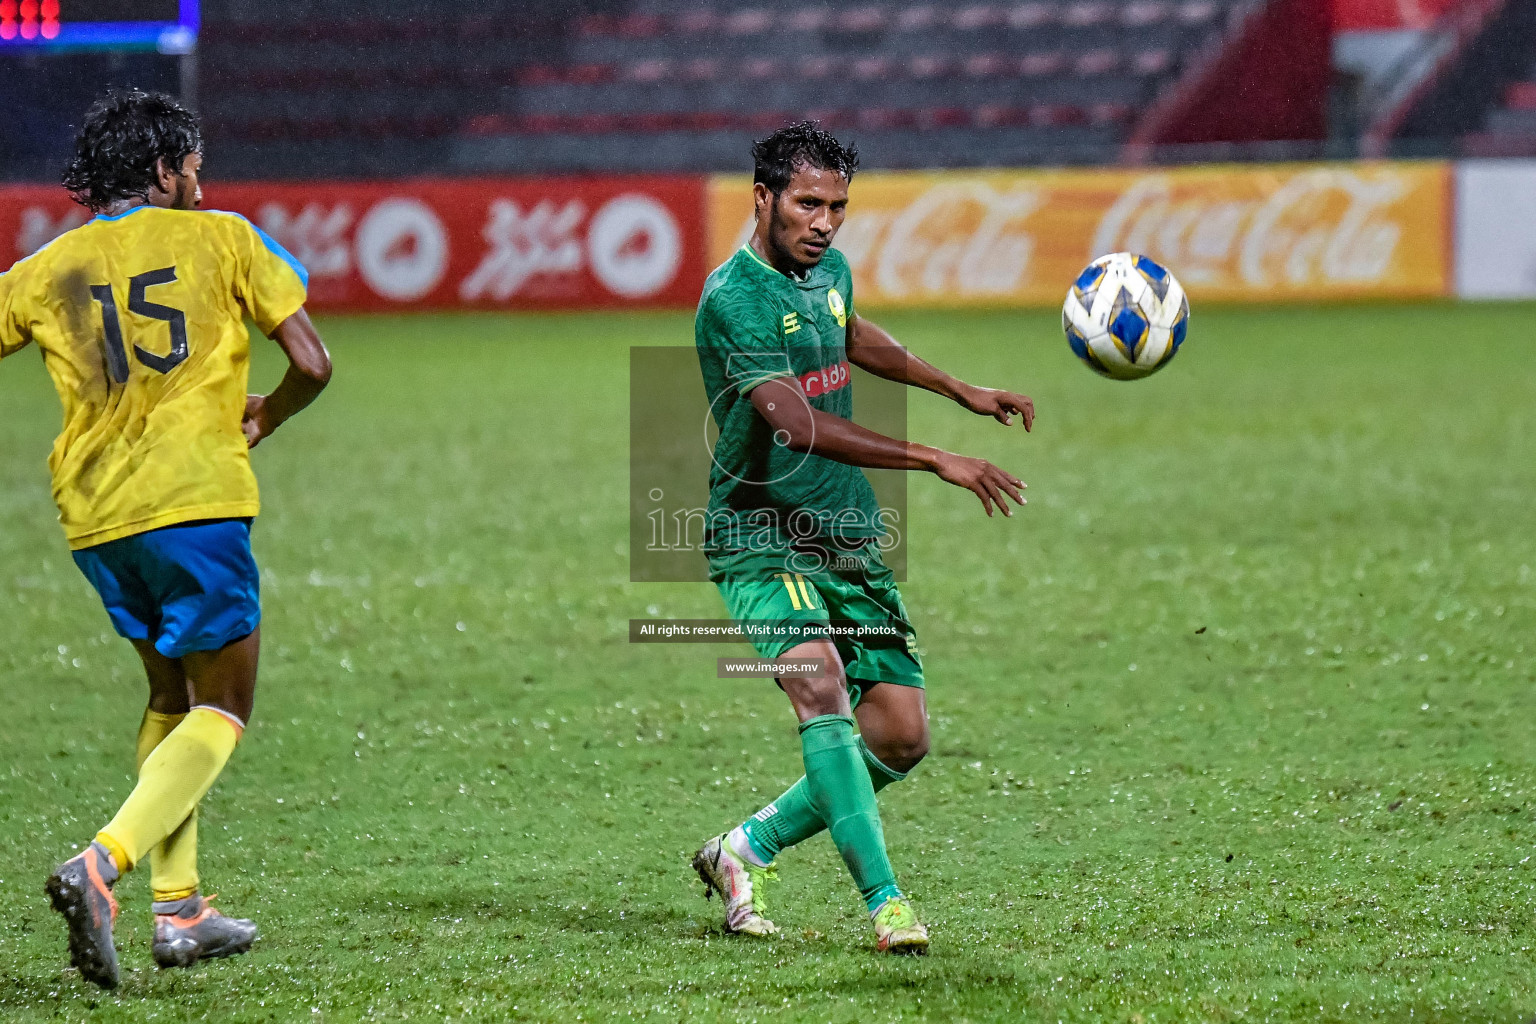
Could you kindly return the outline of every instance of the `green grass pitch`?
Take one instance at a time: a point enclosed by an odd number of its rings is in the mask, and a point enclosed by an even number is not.
[[[985,519],[974,497],[930,478],[913,480],[909,602],[927,649],[934,753],[882,801],[893,861],[935,936],[926,960],[881,959],[852,886],[824,837],[786,855],[770,906],[785,935],[760,944],[723,937],[685,857],[798,776],[798,748],[788,704],[768,682],[717,682],[713,658],[746,649],[627,644],[629,616],[715,617],[721,606],[709,585],[630,585],[626,549],[627,346],[689,342],[687,315],[323,319],[338,366],[333,390],[254,454],[267,506],[255,533],[267,614],[255,724],[203,809],[204,887],[264,930],[251,955],[185,972],[156,972],[150,959],[147,878],[127,879],[118,931],[125,983],[103,995],[66,970],[64,935],[41,890],[45,874],[107,819],[125,795],[143,689],[135,662],[72,564],[55,523],[43,464],[59,413],[35,354],[0,366],[0,751],[0,1020],[32,1021],[897,1021],[1512,1021],[1536,1013],[1536,668],[1536,374],[1530,370],[1532,306],[1431,306],[1197,311],[1186,351],[1152,381],[1112,384],[1074,363],[1050,313],[881,317],[920,353],[976,382],[1027,390],[1040,409],[1032,437],[920,394],[910,404],[914,437],[993,458],[1029,481],[1030,506],[1011,521]],[[270,387],[281,363],[263,341],[254,377]]]

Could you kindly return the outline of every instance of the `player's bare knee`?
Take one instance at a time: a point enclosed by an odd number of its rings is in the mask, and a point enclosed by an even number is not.
[[[896,772],[908,773],[919,764],[929,752],[931,742],[925,726],[917,729],[905,730],[876,738],[872,742],[870,737],[866,736],[866,743],[877,759]]]
[[[925,758],[930,749],[928,736],[925,731],[921,736],[915,737],[909,741],[894,755],[894,762],[891,766],[901,772],[910,772]]]
[[[903,737],[899,750],[895,756],[900,763],[896,767],[902,771],[909,771],[924,759],[930,750],[930,739],[928,731],[925,726]]]
[[[259,651],[259,630],[216,651],[188,653],[183,659],[195,703],[214,707],[226,712],[248,725],[253,714]]]

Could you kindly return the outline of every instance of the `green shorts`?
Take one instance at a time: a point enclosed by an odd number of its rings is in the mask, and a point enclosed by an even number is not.
[[[803,633],[826,627],[841,657],[854,699],[871,683],[886,682],[923,688],[923,670],[916,638],[891,570],[882,561],[874,542],[852,549],[835,549],[832,559],[809,558],[786,551],[734,551],[709,553],[710,577],[720,590],[732,620],[745,623],[795,627]],[[777,658],[807,639],[802,635],[787,638],[755,637],[751,640],[760,658]],[[817,561],[828,563],[818,570]]]

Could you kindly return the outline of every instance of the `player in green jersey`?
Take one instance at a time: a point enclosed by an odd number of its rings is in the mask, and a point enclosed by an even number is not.
[[[928,751],[929,739],[922,667],[910,622],[890,571],[879,556],[886,519],[861,468],[923,470],[976,493],[988,515],[1023,504],[1021,481],[988,462],[881,435],[853,423],[850,364],[882,377],[938,393],[981,415],[1031,428],[1035,411],[1027,396],[965,384],[911,354],[883,330],[856,314],[848,261],[831,245],[844,219],[857,153],[811,122],[787,126],[753,147],[756,224],[751,240],[707,279],[696,318],[696,345],[719,437],[713,453],[707,551],[711,572],[733,618],[795,627],[792,638],[754,642],[762,657],[822,664],[820,670],[788,669],[776,678],[799,718],[805,776],[734,830],[708,841],[692,860],[702,880],[724,900],[727,932],[771,935],[762,890],[779,852],[827,829],[865,899],[881,951],[925,953],[929,936],[898,887],[885,847],[875,793],[907,776]]]

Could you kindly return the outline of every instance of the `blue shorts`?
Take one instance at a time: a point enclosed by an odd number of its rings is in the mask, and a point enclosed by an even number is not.
[[[167,658],[178,658],[190,652],[219,650],[253,632],[260,622],[259,577],[251,550],[249,519],[225,519],[165,527],[72,552],[76,564],[98,592],[119,635],[132,640],[152,640],[156,649]]]

